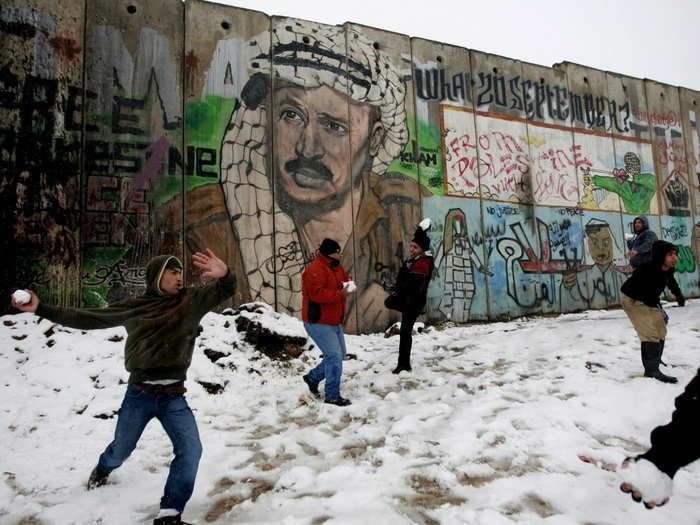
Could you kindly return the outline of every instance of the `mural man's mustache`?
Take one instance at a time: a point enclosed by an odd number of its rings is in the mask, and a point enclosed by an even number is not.
[[[332,182],[333,178],[333,174],[329,168],[321,162],[303,157],[298,157],[289,161],[284,164],[285,169],[292,177],[299,186],[310,188],[320,188],[328,182]]]

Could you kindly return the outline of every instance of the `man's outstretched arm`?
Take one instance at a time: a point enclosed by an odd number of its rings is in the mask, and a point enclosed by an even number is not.
[[[31,290],[25,290],[31,297],[28,303],[20,304],[12,296],[12,306],[20,311],[33,313],[54,322],[71,328],[85,330],[106,328],[123,325],[128,317],[128,310],[117,306],[112,306],[104,308],[90,308],[86,309],[72,308],[66,308],[48,305],[41,301],[35,292]]]

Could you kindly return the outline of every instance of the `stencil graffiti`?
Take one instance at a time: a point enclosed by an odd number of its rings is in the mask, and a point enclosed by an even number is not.
[[[449,320],[457,322],[465,322],[469,320],[472,299],[475,291],[474,276],[474,268],[482,272],[486,271],[470,241],[466,217],[463,211],[459,209],[451,209],[446,213],[442,240],[436,251],[435,261],[436,267],[435,279],[443,279],[443,294],[437,309]]]

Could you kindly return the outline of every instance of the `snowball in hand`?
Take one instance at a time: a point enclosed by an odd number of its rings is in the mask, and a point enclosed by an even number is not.
[[[15,302],[20,305],[26,304],[31,301],[31,295],[25,291],[17,289],[12,295]]]
[[[355,292],[357,288],[356,284],[352,281],[348,281],[343,283],[343,288],[349,293]]]

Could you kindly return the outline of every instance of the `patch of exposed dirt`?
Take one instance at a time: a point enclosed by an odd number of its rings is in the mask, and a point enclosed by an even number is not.
[[[224,490],[232,490],[235,487],[241,486],[239,494],[233,494],[220,498],[210,507],[205,516],[205,522],[212,522],[217,520],[230,511],[236,506],[248,500],[254,502],[263,494],[272,490],[274,486],[266,480],[250,478],[245,480],[235,481],[228,478],[223,478],[216,484]],[[227,489],[222,488],[227,486]]]

